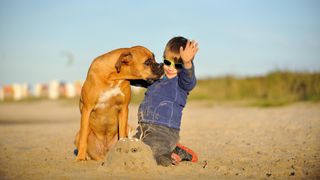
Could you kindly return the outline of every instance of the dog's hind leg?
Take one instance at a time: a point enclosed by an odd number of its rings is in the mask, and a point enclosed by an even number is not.
[[[88,139],[88,146],[87,151],[90,158],[96,160],[103,160],[108,150],[107,146],[106,145],[105,141],[98,139],[96,135],[95,135],[93,131],[92,130],[89,134]]]

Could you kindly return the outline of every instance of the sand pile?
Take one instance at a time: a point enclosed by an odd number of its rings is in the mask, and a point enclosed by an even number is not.
[[[141,141],[137,139],[122,139],[117,142],[117,143],[110,151],[107,155],[106,159],[103,166],[107,169],[109,169],[121,171],[126,171],[143,170],[147,170],[157,166],[152,154],[150,147],[145,144]]]

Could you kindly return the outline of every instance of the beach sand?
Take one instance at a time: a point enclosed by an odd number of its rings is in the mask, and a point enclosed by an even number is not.
[[[151,166],[147,169],[130,169],[126,171],[119,171],[116,167],[106,168],[106,163],[93,161],[76,162],[73,152],[75,148],[73,143],[75,134],[79,129],[80,115],[77,104],[61,101],[45,101],[10,103],[0,103],[0,179],[100,179],[104,178],[111,179],[249,179],[320,179],[320,103],[298,103],[281,107],[264,108],[239,106],[231,103],[218,104],[209,102],[190,102],[184,110],[181,131],[181,143],[197,152],[199,159],[198,163],[183,162],[176,166],[165,167]],[[130,105],[129,122],[134,127],[137,123],[137,105]]]

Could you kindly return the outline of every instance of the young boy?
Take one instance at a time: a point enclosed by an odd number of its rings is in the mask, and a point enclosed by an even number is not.
[[[156,161],[159,165],[166,166],[177,163],[181,160],[190,160],[194,161],[196,158],[195,154],[189,149],[183,146],[178,144],[180,127],[181,123],[182,111],[186,103],[187,97],[189,93],[196,85],[196,79],[194,71],[193,59],[198,50],[198,44],[194,41],[190,41],[183,37],[173,37],[167,44],[164,51],[164,64],[163,68],[165,73],[161,79],[148,86],[143,102],[140,105],[138,112],[138,121],[139,125],[135,137],[141,139],[146,144],[150,146]]]

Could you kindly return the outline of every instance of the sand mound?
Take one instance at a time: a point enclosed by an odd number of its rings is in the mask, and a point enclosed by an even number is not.
[[[121,170],[125,171],[132,170],[130,171],[137,170],[147,170],[153,167],[156,167],[156,163],[153,157],[152,152],[149,146],[148,146],[141,141],[137,139],[123,139],[118,141],[116,145],[111,149],[106,158],[105,162],[103,166],[107,168],[108,169],[117,170],[121,171]]]

